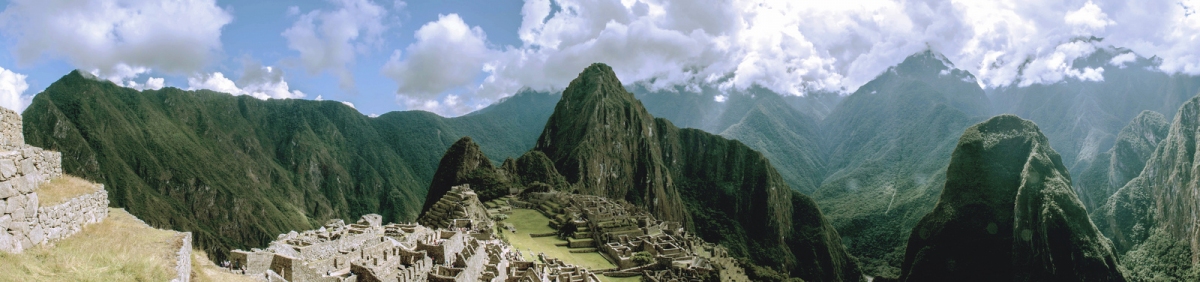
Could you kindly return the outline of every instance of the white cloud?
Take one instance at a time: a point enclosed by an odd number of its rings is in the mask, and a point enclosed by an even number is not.
[[[1075,35],[1091,35],[1104,30],[1104,28],[1115,23],[1108,18],[1107,14],[1102,11],[1099,6],[1095,5],[1092,1],[1088,1],[1079,10],[1068,12],[1064,17],[1064,21],[1069,25],[1073,27]]]
[[[242,86],[241,90],[246,94],[262,99],[271,98],[283,99],[292,98],[304,98],[305,94],[297,90],[291,90],[288,84],[284,79],[284,73],[282,69],[277,68],[270,66],[263,66],[257,62],[252,60],[247,60],[243,62],[243,74],[237,84]]]
[[[43,58],[63,59],[78,69],[89,70],[98,76],[118,83],[151,70],[182,74],[197,71],[212,62],[221,48],[220,38],[221,28],[232,21],[232,16],[211,0],[184,0],[168,1],[146,0],[106,0],[84,1],[54,0],[12,0],[0,15],[0,28],[16,45],[10,50],[19,63],[28,64]]]
[[[354,108],[356,109],[355,105],[353,103],[345,101],[339,101],[343,104],[352,108]]]
[[[729,96],[727,96],[723,94],[722,95],[718,95],[714,96],[714,101],[717,102],[722,103],[726,101],[728,97]]]
[[[145,83],[140,84],[131,79],[125,82],[123,86],[139,90],[158,90],[164,87],[164,78],[148,77]],[[120,83],[119,81],[114,83]]]
[[[407,47],[404,52],[396,50],[391,58],[383,68],[382,73],[400,84],[396,94],[415,99],[423,100],[435,98],[449,89],[465,85],[473,81],[483,69],[485,60],[489,58],[492,52],[486,45],[486,36],[480,27],[469,27],[457,14],[439,15],[438,21],[427,23],[415,32],[415,42]]]
[[[223,73],[219,72],[214,72],[214,73],[191,77],[188,78],[189,90],[204,89],[236,95],[240,95],[245,94],[236,85],[233,81],[225,77]]]
[[[357,54],[366,52],[379,45],[381,34],[389,28],[384,23],[387,13],[385,8],[369,0],[330,0],[336,7],[335,11],[315,10],[301,14],[298,8],[290,7],[287,13],[300,16],[282,35],[287,40],[289,48],[300,53],[300,60],[311,73],[327,71],[338,77],[341,88],[351,92],[355,88],[354,79],[349,69],[354,63]],[[393,7],[402,8],[403,5],[397,6],[399,2],[394,2]]]
[[[1132,53],[1133,52],[1128,52],[1115,56],[1110,60],[1109,64],[1115,66],[1119,68],[1124,68],[1127,63],[1135,61],[1137,58],[1136,54]]]
[[[0,106],[13,110],[20,113],[31,103],[32,95],[24,95],[25,91],[29,89],[26,80],[27,76],[22,74],[16,73],[0,67]]]
[[[1200,74],[1200,15],[1196,14],[1200,0],[1165,1],[1099,0],[900,1],[896,0],[796,1],[738,0],[706,1],[620,0],[531,0],[524,3],[519,34],[521,46],[489,46],[482,31],[465,33],[481,40],[443,50],[442,59],[456,61],[431,68],[418,68],[390,74],[400,83],[398,103],[436,112],[453,115],[463,112],[449,109],[447,94],[458,95],[458,105],[487,103],[509,95],[526,86],[538,90],[561,90],[586,66],[597,61],[611,65],[623,82],[641,82],[655,90],[670,86],[706,84],[726,89],[744,89],[756,84],[780,93],[798,95],[817,90],[852,91],[910,55],[928,49],[941,53],[957,66],[972,73],[984,87],[1057,83],[1066,79],[1103,80],[1104,67],[1075,63],[1108,46],[1129,48],[1143,57],[1162,57],[1161,71]],[[389,66],[414,65],[420,60],[436,62],[429,52],[416,55],[420,41],[402,52],[396,51]],[[444,17],[425,26],[447,26]],[[417,75],[416,70],[432,72]],[[461,23],[458,30],[469,30]],[[479,62],[477,54],[486,54]]]
[[[271,66],[264,66],[252,60],[245,60],[243,67],[243,74],[237,83],[228,78],[221,72],[197,75],[188,78],[189,90],[200,89],[206,89],[236,95],[248,95],[260,99],[274,98],[279,99],[292,99],[306,97],[304,93],[298,90],[292,90],[284,79],[284,74],[282,70]]]

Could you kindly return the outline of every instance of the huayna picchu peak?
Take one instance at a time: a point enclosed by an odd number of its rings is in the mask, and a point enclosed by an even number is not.
[[[481,156],[467,137],[461,140],[448,151],[436,175],[497,175],[490,184],[465,179],[431,186],[431,195],[460,184],[468,184],[477,191],[502,191],[530,189],[540,182],[557,192],[599,196],[625,201],[661,220],[680,222],[686,229],[707,241],[722,244],[732,255],[751,258],[753,263],[771,267],[782,266],[785,273],[808,280],[825,281],[855,281],[861,276],[854,258],[846,253],[835,230],[826,222],[815,202],[790,188],[780,177],[765,157],[740,143],[694,129],[678,129],[668,121],[652,117],[635,97],[624,89],[609,65],[593,64],[583,71],[564,92],[533,150],[526,154],[540,159],[543,155],[553,161],[554,169],[535,169],[536,175],[526,175],[528,170],[507,170],[492,168],[490,164],[476,165],[454,165],[471,155]],[[534,178],[566,180],[558,184],[537,181],[521,183],[513,180]]]

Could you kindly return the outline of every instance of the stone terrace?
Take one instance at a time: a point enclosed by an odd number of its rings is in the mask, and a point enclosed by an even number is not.
[[[96,185],[89,194],[73,195],[63,202],[52,206],[40,206],[37,192],[39,187],[51,180],[62,176],[61,154],[25,144],[22,133],[22,123],[20,115],[8,109],[0,109],[0,251],[11,253],[19,253],[36,245],[55,241],[79,232],[84,225],[102,221],[107,215],[108,198],[102,185],[91,183],[86,185]]]

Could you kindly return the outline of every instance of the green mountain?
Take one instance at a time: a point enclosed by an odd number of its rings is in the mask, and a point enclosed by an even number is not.
[[[1104,68],[1103,81],[1085,81],[1069,79],[1053,84],[1035,84],[1023,87],[1019,85],[988,90],[995,114],[1007,113],[1014,114],[1033,121],[1040,125],[1056,150],[1061,153],[1068,168],[1075,175],[1080,175],[1114,145],[1121,129],[1143,111],[1149,110],[1164,114],[1169,120],[1180,105],[1200,91],[1200,77],[1177,74],[1173,75],[1154,70],[1159,63],[1158,59],[1137,57],[1135,61],[1119,66],[1110,65],[1111,58],[1132,51],[1118,48],[1101,48],[1089,56],[1078,59],[1072,64],[1076,67]]]
[[[335,101],[263,100],[208,91],[184,91],[174,88],[138,91],[71,72],[39,94],[23,114],[25,136],[28,144],[62,152],[64,172],[107,185],[112,206],[124,208],[155,227],[195,232],[196,244],[220,260],[232,248],[262,247],[278,234],[309,229],[333,218],[352,219],[368,213],[384,214],[386,220],[411,221],[415,219],[443,152],[460,137],[470,135],[497,160],[517,156],[532,147],[542,122],[546,120],[558,96],[527,91],[470,116],[443,118],[428,112],[392,112],[373,119]]]
[[[1200,126],[1200,95],[1183,104],[1175,114],[1166,136],[1158,145],[1146,162],[1139,175],[1131,180],[1110,197],[1104,205],[1092,213],[1093,220],[1104,234],[1112,239],[1119,253],[1125,254],[1122,261],[1130,271],[1132,277],[1138,280],[1200,280],[1200,268],[1197,262],[1200,258],[1200,232],[1200,220],[1196,215],[1200,210],[1200,186],[1197,182],[1198,168],[1195,163],[1197,130]]]
[[[1099,155],[1076,179],[1075,188],[1080,199],[1089,210],[1095,210],[1105,203],[1109,197],[1141,172],[1147,160],[1154,151],[1160,141],[1166,137],[1169,124],[1165,117],[1159,113],[1147,110],[1141,113],[1118,133],[1115,145],[1107,151]]]
[[[448,152],[437,175],[505,175],[507,182],[471,187],[488,191],[516,186],[532,187],[543,185],[559,190],[626,200],[647,210],[659,218],[682,222],[705,240],[721,243],[737,256],[750,258],[755,264],[781,268],[790,275],[811,281],[858,281],[862,277],[855,260],[842,246],[840,236],[825,219],[814,201],[789,187],[767,158],[741,143],[695,129],[680,129],[665,119],[652,117],[634,96],[625,89],[608,65],[594,64],[582,72],[564,92],[532,151],[516,161],[508,161],[499,169],[478,165],[456,165],[481,154],[473,152],[471,139],[464,138]],[[461,181],[438,183],[430,187],[430,193],[444,193],[450,186],[468,182],[469,178]],[[553,163],[553,169],[545,167],[547,160]],[[524,183],[518,184],[512,179],[521,179]]]
[[[928,51],[908,57],[903,63],[891,68],[843,100],[821,124],[824,135],[820,151],[825,153],[827,175],[813,196],[842,236],[851,252],[860,258],[866,271],[875,275],[898,276],[904,252],[905,239],[912,228],[935,204],[945,178],[946,165],[962,131],[985,118],[989,102],[969,73],[954,68],[941,56]]]
[[[924,216],[910,234],[900,281],[1125,281],[1109,241],[1103,237],[1087,216],[1087,212],[1072,190],[1071,178],[1059,155],[1049,146],[1049,142],[1034,123],[1011,115],[1001,115],[969,128],[963,133],[947,169],[945,186],[933,211]]]

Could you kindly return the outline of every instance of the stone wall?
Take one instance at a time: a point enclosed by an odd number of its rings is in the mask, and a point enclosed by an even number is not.
[[[0,108],[0,252],[19,253],[38,244],[55,241],[69,236],[79,231],[83,225],[100,221],[107,216],[108,198],[102,187],[97,193],[86,194],[69,200],[62,204],[44,208],[40,207],[36,190],[42,184],[54,178],[62,175],[61,154],[24,144],[20,114],[13,111]]]
[[[177,275],[171,282],[189,282],[190,280],[192,268],[191,262],[192,248],[192,232],[181,232],[181,246],[177,253],[176,265],[175,267]]]
[[[99,222],[108,216],[108,200],[106,191],[101,184],[99,190],[93,193],[85,194],[53,206],[41,207],[37,209],[37,228],[41,229],[45,242],[53,242],[63,239],[81,231],[84,225]]]
[[[22,123],[21,116],[16,112],[6,108],[0,111],[0,151],[10,151],[25,146],[22,130]]]
[[[38,186],[52,178],[62,176],[61,154],[43,150],[39,148],[26,146],[18,149],[7,151],[0,151],[0,209],[0,251],[19,253],[37,244],[46,242],[46,226],[40,225],[38,197],[35,191]],[[105,195],[104,211],[106,215],[107,199]],[[2,139],[12,141],[12,137],[0,137]]]

